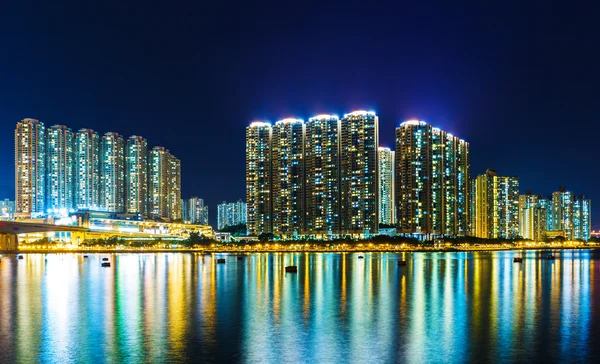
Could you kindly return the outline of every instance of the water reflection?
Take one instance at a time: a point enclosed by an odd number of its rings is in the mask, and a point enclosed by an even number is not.
[[[157,254],[80,255],[76,254],[50,255],[32,254],[20,261],[14,256],[3,256],[0,265],[0,362],[148,362],[165,361],[314,362],[388,362],[543,361],[586,361],[598,356],[600,290],[598,253],[589,251],[555,251],[556,260],[547,260],[545,251],[517,252],[383,254],[369,253],[359,260],[357,254],[298,253],[245,255],[239,260],[235,255]],[[110,257],[112,267],[103,269],[100,264],[102,257]],[[298,265],[298,273],[284,273],[286,265]],[[513,263],[514,256],[523,256],[523,263]],[[397,266],[397,260],[407,260],[407,266]],[[216,264],[217,258],[226,258],[226,264]]]

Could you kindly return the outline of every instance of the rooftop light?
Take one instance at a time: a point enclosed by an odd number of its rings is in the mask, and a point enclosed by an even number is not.
[[[271,124],[267,122],[259,121],[255,121],[250,124],[250,127],[256,127],[271,126]]]

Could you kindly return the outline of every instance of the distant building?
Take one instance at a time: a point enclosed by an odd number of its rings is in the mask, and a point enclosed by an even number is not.
[[[318,115],[309,119],[305,127],[305,202],[306,217],[305,222],[305,230],[308,234],[321,235],[331,235],[340,233],[340,143],[340,121],[337,116],[329,115]]]
[[[45,187],[46,176],[45,155],[46,137],[44,124],[34,119],[27,118],[17,123],[15,131],[15,214],[21,217],[30,217],[34,214],[43,214],[46,212],[45,207]]]
[[[125,161],[125,205],[127,213],[138,213],[144,216],[148,216],[148,147],[147,142],[143,137],[137,136],[130,136],[126,142]]]
[[[271,152],[272,184],[272,215],[273,233],[279,235],[297,235],[303,233],[304,229],[304,126],[303,120],[293,119],[285,119],[276,122],[272,130]]]
[[[7,199],[3,199],[5,200],[0,200],[0,220],[14,220],[15,205],[14,201]]]
[[[246,199],[248,211],[248,230],[250,235],[258,235],[272,232],[272,218],[271,181],[271,143],[272,129],[270,123],[260,122],[253,122],[246,129]]]
[[[519,196],[519,234],[522,238],[537,241],[543,241],[546,235],[547,207],[548,205],[541,195],[534,195],[528,190],[525,194]]]
[[[63,125],[55,125],[47,129],[46,138],[46,207],[48,214],[59,211],[63,214],[74,209],[75,205],[74,200],[74,180],[73,170],[74,166],[73,162],[74,154],[73,134],[70,128]]]
[[[123,137],[117,133],[109,132],[103,135],[101,139],[100,148],[100,206],[101,210],[109,212],[125,212],[125,183],[124,174],[125,162],[124,158],[125,148],[125,143]]]
[[[571,240],[589,240],[591,232],[591,201],[583,196],[575,196],[572,192],[568,191],[565,186],[561,186],[558,191],[554,192],[551,197],[551,217],[547,227],[549,231],[559,232],[563,231],[566,239]]]
[[[193,197],[184,201],[183,208],[183,220],[188,221],[193,224],[208,225],[208,207],[204,205],[204,200],[197,197]]]
[[[343,116],[341,123],[340,154],[341,164],[340,168],[341,178],[341,235],[367,236],[378,233],[379,218],[378,203],[378,148],[379,140],[378,117],[374,112],[356,111]]]
[[[390,148],[379,147],[378,151],[379,155],[379,224],[391,225],[395,225],[394,212],[394,174],[395,152],[389,149]]]
[[[100,210],[100,165],[99,161],[100,157],[100,139],[99,134],[90,129],[81,129],[75,134],[74,147],[74,181],[76,194],[74,192],[75,208],[82,210]]]
[[[469,143],[449,133],[417,120],[410,120],[402,123],[396,128],[395,169],[395,205],[398,234],[407,234],[431,238],[437,236],[460,236],[468,234],[469,226]]]
[[[218,205],[217,210],[217,229],[220,230],[228,226],[233,226],[247,223],[247,205],[240,200],[233,203],[228,203],[224,202]]]
[[[478,176],[472,183],[472,206],[473,216],[471,225],[473,229],[472,234],[477,237],[482,238],[517,238],[519,234],[519,185],[517,177],[506,177],[498,176],[495,171],[488,169],[485,174]]]
[[[149,153],[149,169],[148,186],[149,200],[148,212],[151,217],[157,219],[167,219],[176,220],[182,218],[181,194],[180,160],[176,158],[166,149],[158,146],[152,149]]]

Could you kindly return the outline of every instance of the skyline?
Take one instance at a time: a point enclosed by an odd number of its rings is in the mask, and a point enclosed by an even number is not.
[[[479,4],[464,10],[447,3],[434,8],[424,4],[396,4],[386,11],[378,7],[327,3],[290,9],[288,5],[267,2],[232,10],[224,4],[164,4],[161,8],[133,3],[123,4],[117,9],[107,4],[72,3],[68,9],[40,3],[33,9],[19,2],[6,5],[6,31],[0,37],[5,56],[0,62],[3,71],[0,93],[0,146],[0,168],[5,171],[0,178],[0,197],[13,198],[14,184],[11,132],[14,122],[30,116],[48,125],[57,124],[143,136],[151,145],[165,145],[182,160],[182,196],[201,196],[212,210],[221,200],[234,201],[244,196],[244,127],[252,120],[277,120],[291,115],[305,120],[320,113],[341,114],[353,109],[375,110],[380,118],[380,146],[393,147],[393,130],[402,121],[415,118],[462,137],[472,145],[472,174],[479,174],[490,168],[503,175],[518,175],[522,187],[547,195],[562,185],[598,201],[596,182],[594,136],[599,112],[595,104],[600,74],[595,71],[599,52],[594,48],[593,13],[571,4],[548,4],[542,9],[529,4],[520,4],[518,10],[507,4]],[[355,19],[380,26],[362,28],[332,26],[332,20]],[[599,222],[600,206],[593,206],[593,219]]]
[[[291,117],[287,117],[279,120],[273,123],[266,120],[255,120],[246,125],[247,126],[255,123],[269,125],[274,128],[277,125],[283,125],[295,122],[298,122],[304,124],[313,120],[324,117],[329,117],[343,119],[334,114],[320,114],[309,117],[307,120],[301,118]],[[124,143],[133,139],[138,138],[150,145],[143,136],[138,135],[143,133],[134,134],[126,138],[124,135],[117,132],[110,132],[110,131],[103,134],[103,138],[109,135],[117,135],[122,138]],[[519,186],[518,195],[524,194],[527,191],[534,190],[536,194],[546,197],[551,197],[554,192],[558,188],[554,188],[550,193],[541,192],[527,186],[523,187]],[[214,211],[213,214],[209,214],[209,224],[216,226],[218,224],[216,214],[218,206],[222,201],[216,203],[213,207]],[[55,124],[48,125],[41,120],[38,120],[49,130],[59,128],[65,128],[65,125]],[[341,114],[345,116],[357,113],[364,113],[377,115],[375,111],[355,111],[357,110],[347,113]],[[157,148],[167,150],[168,148],[157,146],[148,149],[148,159],[150,162],[151,152]],[[398,127],[415,122],[418,122],[413,119],[405,120],[399,123]],[[384,146],[380,141],[378,149],[389,149],[395,153],[396,148]],[[184,200],[192,198],[197,198],[198,194],[191,194],[188,196],[181,195]],[[88,128],[81,128],[78,132],[80,133],[84,131],[93,130]],[[458,138],[453,133],[445,132],[451,137]],[[570,185],[563,184],[557,187],[563,188],[565,185],[570,189]],[[591,199],[590,195],[587,192],[583,194],[587,197],[586,198]],[[435,130],[440,130],[434,125],[429,126]],[[594,230],[593,218],[594,214],[592,213],[592,230]],[[77,130],[76,128],[66,127],[69,131],[72,130]],[[14,200],[14,191],[12,196],[6,198]],[[471,143],[461,138],[461,142]],[[206,204],[208,209],[212,205]],[[419,124],[425,121],[418,120]],[[423,125],[429,125],[427,122]],[[181,188],[183,191],[183,182]],[[127,197],[124,202],[127,203]],[[592,212],[595,209],[592,206]],[[77,133],[73,133],[74,137]],[[75,136],[72,140],[76,140]],[[124,161],[128,160],[124,157]],[[486,168],[487,172],[490,168]],[[481,174],[480,172],[475,175]]]

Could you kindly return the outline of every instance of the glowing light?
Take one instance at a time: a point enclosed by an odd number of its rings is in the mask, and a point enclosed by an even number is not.
[[[262,127],[271,126],[271,124],[267,122],[259,121],[253,121],[250,125],[250,127]]]
[[[375,115],[375,113],[374,111],[370,111],[358,110],[344,115],[345,117],[350,116],[358,116],[371,115]]]
[[[332,119],[338,119],[338,117],[337,115],[322,114],[309,118],[309,121],[314,120]]]
[[[291,118],[287,118],[280,120],[276,122],[276,125],[280,124],[295,123],[303,123],[303,120],[299,119]]]
[[[400,126],[407,125],[418,125],[420,126],[427,125],[427,123],[423,121],[421,121],[414,119],[410,119],[412,120],[408,120],[400,124]]]

